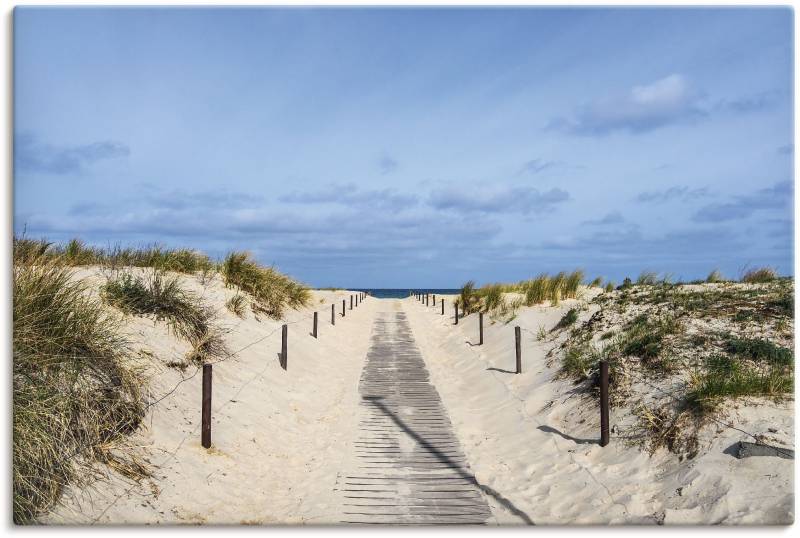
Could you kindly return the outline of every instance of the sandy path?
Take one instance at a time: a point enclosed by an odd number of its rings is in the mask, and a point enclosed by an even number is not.
[[[342,497],[342,523],[354,524],[483,524],[491,517],[484,495],[469,467],[436,388],[430,383],[428,371],[410,330],[400,301],[383,301],[388,311],[379,312],[374,322],[371,345],[358,388],[361,398],[359,429],[353,445],[353,457],[347,469],[339,478],[338,487]]]

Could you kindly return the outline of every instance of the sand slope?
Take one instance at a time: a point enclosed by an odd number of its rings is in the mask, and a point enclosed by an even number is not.
[[[369,299],[350,312],[348,292],[314,292],[311,307],[289,313],[289,369],[283,372],[278,363],[282,323],[264,318],[257,322],[250,311],[242,321],[222,306],[235,292],[224,287],[219,278],[203,286],[195,278],[183,277],[185,284],[218,309],[220,324],[230,330],[224,339],[235,356],[213,366],[212,447],[208,452],[200,446],[201,374],[191,365],[184,373],[163,365],[171,359],[180,360],[189,347],[170,333],[165,323],[139,317],[127,317],[127,329],[135,348],[142,351],[151,379],[150,386],[154,400],[175,389],[150,411],[142,428],[129,440],[155,468],[154,478],[135,484],[100,466],[105,476],[85,490],[67,489],[60,506],[43,519],[47,523],[306,523],[327,522],[335,504],[332,489],[351,436],[358,395],[357,385],[366,351],[376,301]],[[319,339],[310,336],[312,310],[319,309]],[[80,273],[100,285],[104,280],[97,271],[89,270]],[[336,301],[336,327],[330,326],[330,304]],[[341,300],[348,299],[346,317],[341,317]]]
[[[666,523],[709,524],[724,523],[785,524],[793,522],[793,460],[772,457],[736,458],[723,452],[739,440],[753,441],[742,432],[721,426],[702,431],[700,456],[684,462],[663,450],[651,456],[612,434],[612,443],[603,449],[596,443],[599,436],[599,412],[596,401],[575,394],[571,382],[555,379],[558,363],[548,367],[545,356],[551,345],[536,339],[540,326],[549,331],[577,300],[564,301],[559,307],[522,307],[517,318],[507,325],[486,323],[483,347],[478,345],[478,315],[469,315],[454,326],[449,307],[446,314],[408,298],[409,321],[478,480],[504,494],[509,503],[494,501],[495,515],[500,523],[571,524],[616,523]],[[724,419],[745,431],[777,435],[783,446],[793,447],[793,403],[732,404]],[[523,327],[523,374],[515,375],[514,324]],[[631,419],[630,409],[612,409],[612,426]]]
[[[189,347],[172,335],[165,323],[139,317],[126,317],[126,328],[140,361],[147,367],[153,399],[160,399],[130,442],[154,470],[153,478],[134,483],[99,465],[100,476],[88,489],[67,488],[60,505],[42,520],[46,523],[97,523],[326,524],[341,521],[336,477],[352,459],[353,442],[358,436],[358,382],[369,345],[370,332],[377,312],[405,310],[414,337],[450,417],[469,464],[488,501],[495,521],[502,524],[681,523],[790,523],[793,519],[793,461],[773,457],[735,458],[724,451],[735,442],[749,439],[741,432],[720,426],[702,432],[700,456],[685,462],[662,450],[651,456],[614,435],[608,448],[598,447],[599,415],[596,402],[575,392],[572,383],[554,378],[558,365],[545,362],[550,345],[535,338],[540,327],[550,330],[575,300],[556,307],[524,307],[509,325],[486,323],[484,346],[477,346],[477,314],[452,325],[452,307],[426,307],[414,299],[396,300],[369,299],[350,312],[348,292],[314,292],[312,306],[286,315],[290,324],[288,372],[278,365],[281,322],[248,316],[241,321],[224,308],[225,301],[235,293],[216,279],[203,285],[194,277],[182,277],[187,285],[217,309],[233,357],[214,366],[213,445],[209,451],[200,446],[201,377],[194,366],[183,372],[165,366],[170,360],[181,359]],[[749,432],[768,432],[793,449],[792,404],[733,405],[724,419]],[[523,326],[523,374],[514,375],[513,325]],[[630,420],[630,409],[612,409],[611,426]],[[83,270],[78,274],[98,287],[104,280],[98,270]],[[319,310],[320,339],[311,338],[311,311]],[[337,326],[330,327],[330,304],[336,302]],[[347,317],[340,318],[342,298],[348,298]]]

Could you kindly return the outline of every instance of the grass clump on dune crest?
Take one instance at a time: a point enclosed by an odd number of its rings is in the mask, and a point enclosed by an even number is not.
[[[157,319],[168,321],[176,335],[185,339],[193,345],[190,360],[201,363],[208,358],[226,356],[226,348],[219,331],[213,324],[214,316],[213,311],[207,307],[193,294],[183,289],[180,285],[177,277],[168,277],[163,272],[155,270],[144,275],[136,275],[126,272],[110,279],[101,289],[102,296],[105,301],[126,313],[138,315],[153,314]]]
[[[253,298],[251,305],[252,310],[256,313],[262,313],[274,319],[280,319],[287,305],[293,308],[304,306],[309,302],[311,295],[308,288],[273,269],[262,266],[252,259],[250,254],[246,252],[231,252],[221,265],[221,272],[227,286],[235,286],[247,293]]]
[[[140,375],[130,365],[128,344],[118,331],[119,320],[109,315],[98,301],[90,297],[83,285],[72,280],[70,270],[44,257],[33,257],[33,250],[43,245],[15,242],[13,276],[13,453],[12,458],[13,488],[13,518],[16,523],[29,523],[55,502],[66,485],[82,483],[83,477],[90,475],[91,461],[110,458],[108,450],[121,435],[134,431],[144,414]]]
[[[764,268],[753,269],[746,272],[740,280],[745,283],[764,283],[773,281],[777,278],[777,274],[774,269],[767,267],[762,267]]]

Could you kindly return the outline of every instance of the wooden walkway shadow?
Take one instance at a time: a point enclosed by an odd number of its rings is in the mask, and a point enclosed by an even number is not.
[[[355,443],[357,466],[340,477],[338,487],[343,497],[343,523],[360,524],[434,525],[439,524],[484,524],[492,516],[484,495],[490,495],[528,523],[532,523],[528,517],[495,491],[478,483],[469,468],[437,390],[430,382],[428,371],[413,338],[403,312],[382,313],[375,322],[371,345],[358,389],[362,397],[359,436]]]

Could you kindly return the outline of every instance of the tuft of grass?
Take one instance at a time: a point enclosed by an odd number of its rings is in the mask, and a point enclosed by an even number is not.
[[[473,312],[479,300],[478,294],[477,294],[474,281],[470,280],[464,284],[461,288],[458,301],[459,306],[461,306],[463,312]]]
[[[658,275],[656,272],[648,271],[643,271],[639,276],[636,281],[636,285],[654,285],[658,283]]]
[[[185,339],[192,345],[191,360],[202,363],[209,358],[226,356],[227,351],[219,330],[213,325],[214,317],[213,311],[207,307],[193,294],[181,288],[177,277],[168,277],[163,272],[154,270],[143,275],[137,275],[127,272],[122,273],[108,280],[101,288],[101,297],[109,304],[129,314],[142,315],[153,314],[157,319],[168,321],[176,335]]]
[[[605,288],[605,292],[610,292],[614,291],[615,287],[614,283],[610,281],[606,284]]]
[[[578,311],[576,308],[572,308],[567,311],[555,326],[553,330],[558,330],[566,328],[571,326],[577,321],[578,317]]]
[[[307,305],[312,297],[308,288],[271,268],[263,267],[253,260],[248,252],[232,252],[225,259],[221,266],[221,272],[227,286],[234,286],[244,291],[252,297],[251,308],[256,314],[262,313],[274,319],[280,319],[287,306],[294,308]]]
[[[634,285],[632,281],[629,277],[625,277],[625,278],[622,283],[617,289],[621,290],[625,290],[630,288]]]
[[[671,370],[673,366],[666,355],[666,338],[681,331],[682,327],[677,319],[669,315],[651,319],[645,315],[641,315],[633,320],[625,331],[617,337],[616,346],[622,356],[634,356],[640,358],[644,364],[650,367],[667,372]]]
[[[226,308],[235,315],[243,320],[245,316],[245,311],[247,304],[247,300],[245,296],[238,293],[226,301]]]
[[[776,279],[777,275],[774,269],[766,267],[753,269],[746,272],[740,280],[745,283],[765,283],[770,282]]]
[[[759,369],[748,365],[737,357],[714,355],[707,360],[705,371],[693,375],[690,384],[690,389],[686,395],[686,402],[704,412],[712,411],[725,398],[733,398],[747,396],[780,397],[793,391],[793,380],[792,367],[775,363],[766,368]]]
[[[119,331],[119,319],[108,314],[99,302],[91,297],[82,283],[73,281],[70,270],[47,258],[44,243],[19,243],[15,240],[13,276],[13,440],[12,459],[13,521],[18,524],[29,523],[55,503],[66,485],[83,483],[84,477],[91,475],[91,462],[107,459],[107,447],[137,427],[144,413],[141,374],[129,366],[130,350],[126,341]]]
[[[602,277],[597,277],[588,285],[591,287],[601,287],[602,283]]]
[[[745,338],[729,337],[725,344],[726,351],[732,354],[758,362],[765,362],[783,365],[790,365],[794,363],[793,350],[779,346],[767,340]]]
[[[562,359],[561,368],[563,374],[577,381],[581,381],[589,378],[593,367],[596,362],[595,354],[588,344],[582,343],[583,344],[572,346],[567,348]]]
[[[722,274],[718,269],[715,269],[707,276],[706,281],[708,283],[717,283],[724,282],[725,280]]]

